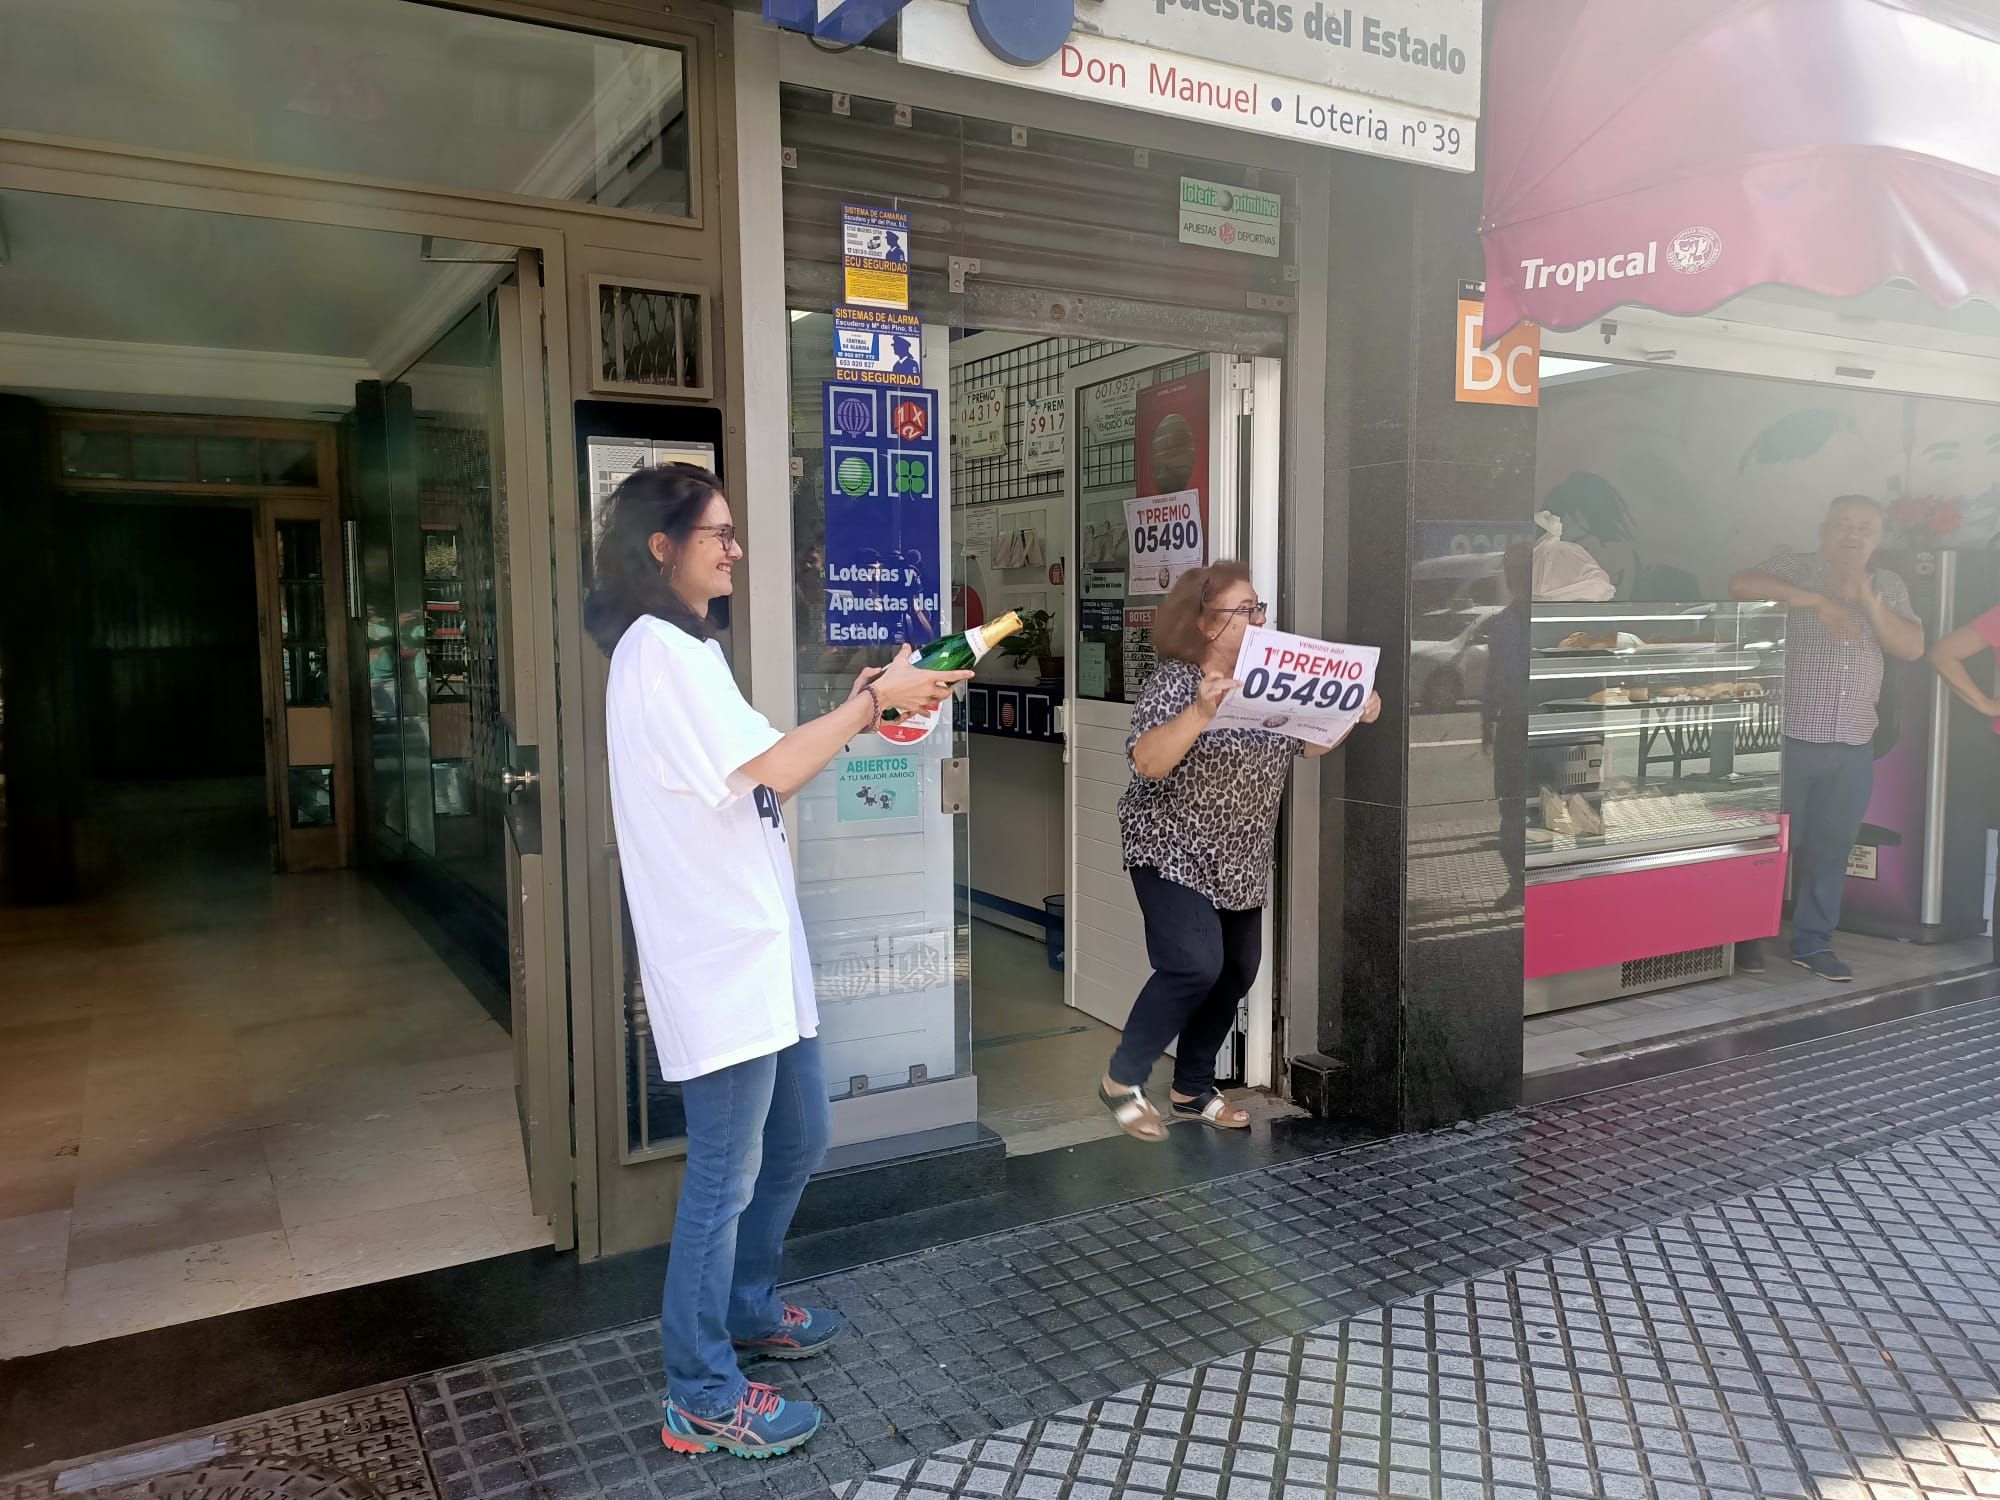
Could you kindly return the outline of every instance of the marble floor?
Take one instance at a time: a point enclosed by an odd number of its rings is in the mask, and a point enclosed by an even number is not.
[[[1010,1157],[1062,1149],[1121,1133],[1097,1095],[1104,1069],[1118,1042],[1118,1032],[1063,1002],[1063,974],[1048,967],[1044,942],[978,919],[972,923],[972,1005],[973,1067],[979,1081],[980,1121],[1004,1138]],[[1297,1116],[1300,1111],[1269,1093],[1239,1093],[1237,1102],[1259,1121]],[[1163,1062],[1155,1071],[1153,1097],[1163,1101],[1172,1064]]]
[[[1045,943],[982,920],[972,922],[972,1063],[979,1082],[980,1121],[1004,1137],[1010,1155],[1025,1155],[1116,1135],[1118,1130],[1096,1095],[1103,1069],[1118,1040],[1117,1032],[1063,1002],[1063,974],[1048,967]]]
[[[549,1230],[529,1209],[509,1036],[375,886],[356,872],[273,876],[264,863],[261,800],[245,810],[239,784],[177,787],[173,800],[107,791],[94,804],[97,827],[118,829],[93,845],[91,895],[63,908],[0,908],[0,1358],[95,1340],[546,1244]]]
[[[1805,1013],[1861,999],[1884,990],[1982,966],[1992,958],[1991,939],[1984,936],[1959,944],[1919,945],[1843,933],[1838,937],[1838,950],[1857,973],[1853,984],[1834,984],[1790,964],[1784,938],[1766,943],[1766,971],[1762,976],[1747,974],[1526,1018],[1524,1071],[1530,1075],[1627,1056],[1659,1046],[1688,1042],[1703,1034],[1787,1014]]]

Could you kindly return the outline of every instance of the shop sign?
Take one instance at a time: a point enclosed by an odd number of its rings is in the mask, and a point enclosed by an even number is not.
[[[826,644],[875,646],[935,639],[942,635],[941,520],[936,431],[936,393],[927,389],[901,390],[835,380],[822,385],[826,467],[825,512]]]
[[[883,821],[916,817],[919,811],[919,765],[913,754],[901,753],[850,757],[842,762],[836,774],[836,820],[840,823]]]
[[[1068,397],[1058,394],[1027,398],[1023,405],[1022,444],[1022,469],[1025,474],[1062,473],[1066,466],[1068,439]]]
[[[846,306],[834,311],[835,365],[837,374],[844,380],[884,385],[917,387],[922,384],[922,321],[910,313]]]
[[[1126,608],[1123,613],[1123,632],[1121,645],[1124,697],[1126,701],[1136,701],[1157,666],[1157,656],[1152,646],[1151,635],[1156,609],[1148,608]]]
[[[1133,440],[1135,430],[1137,399],[1141,376],[1128,374],[1087,388],[1085,407],[1087,413],[1086,433],[1089,443],[1100,445]]]
[[[1008,400],[1008,386],[995,384],[966,388],[962,393],[954,433],[956,455],[965,459],[983,459],[1004,456],[1007,451],[1005,424]]]
[[[1275,259],[1280,254],[1282,200],[1279,195],[1218,183],[1183,177],[1180,185],[1179,242]]]
[[[1213,725],[1279,733],[1321,746],[1333,745],[1357,723],[1372,690],[1380,658],[1379,647],[1332,643],[1253,625],[1245,633],[1233,673],[1241,686],[1222,703]]]
[[[901,12],[899,54],[906,63],[1087,100],[1460,171],[1472,171],[1481,74],[1480,0],[1383,0],[1361,7],[1327,5],[1321,0],[1097,0],[1090,9],[1090,31],[1074,30],[1039,57],[1002,58],[980,25],[980,9],[954,0],[908,0]]]
[[[1176,493],[1136,498],[1124,502],[1133,590],[1139,594],[1166,593],[1181,575],[1203,564],[1205,557],[1200,491],[1190,489]]]
[[[847,203],[842,209],[845,302],[858,306],[903,311],[909,307],[910,214],[903,212]]]
[[[1116,601],[1121,603],[1126,596],[1127,584],[1127,573],[1121,569],[1090,568],[1082,575],[1080,583],[1081,597],[1087,601]],[[1117,629],[1117,620],[1112,620],[1112,629]]]
[[[1461,282],[1457,307],[1455,393],[1457,402],[1524,407],[1539,406],[1540,328],[1532,323],[1521,323],[1489,348],[1482,348],[1483,330],[1484,283]]]

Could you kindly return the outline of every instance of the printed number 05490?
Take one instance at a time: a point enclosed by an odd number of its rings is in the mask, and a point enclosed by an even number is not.
[[[1194,521],[1175,521],[1153,525],[1141,525],[1135,528],[1136,550],[1142,554],[1183,549],[1194,545],[1199,539],[1199,527]]]
[[[1289,702],[1344,712],[1359,711],[1366,698],[1362,683],[1330,678],[1310,677],[1302,679],[1290,671],[1272,672],[1262,667],[1251,668],[1243,680],[1242,691],[1246,698],[1276,703]]]

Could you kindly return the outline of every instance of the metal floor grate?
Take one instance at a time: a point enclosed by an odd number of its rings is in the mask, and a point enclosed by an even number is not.
[[[94,1500],[437,1500],[406,1389],[398,1386],[285,1409],[178,1436],[171,1440],[65,1462],[0,1478],[0,1500],[74,1500],[84,1496]]]

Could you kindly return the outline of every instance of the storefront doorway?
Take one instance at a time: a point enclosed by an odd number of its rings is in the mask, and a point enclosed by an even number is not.
[[[1116,804],[1125,781],[1129,709],[1153,664],[1146,621],[1165,589],[1132,571],[1126,501],[1162,494],[1193,497],[1207,557],[1254,556],[1277,517],[1249,495],[1275,495],[1276,442],[1257,452],[1251,395],[1261,370],[1274,413],[1278,362],[1080,339],[926,325],[923,356],[953,400],[943,418],[950,457],[923,536],[906,530],[891,549],[919,573],[923,553],[945,556],[949,604],[926,632],[937,635],[1020,613],[1027,629],[983,664],[952,725],[919,744],[858,743],[800,803],[802,899],[821,977],[824,1031],[851,1112],[953,1100],[1019,1156],[1116,1133],[1096,1094],[1106,1061],[1147,969],[1137,911],[1120,859]],[[828,382],[835,381],[831,317],[799,308],[792,313],[794,508],[801,719],[825,711],[884,649],[846,641],[869,618],[836,517],[840,433],[829,433]],[[1271,1030],[1268,979],[1246,1009],[1244,1032]],[[1224,1076],[1244,1076],[1242,1036],[1231,1041]]]
[[[10,1127],[0,1140],[0,1216],[36,1264],[10,1282],[5,1355],[80,1343],[569,1239],[567,1076],[552,1073],[533,749],[540,739],[536,636],[509,570],[533,579],[531,538],[546,534],[541,251],[408,231],[145,202],[100,179],[95,197],[0,186],[11,274],[0,290],[0,403],[6,414],[0,522],[12,560],[3,618],[10,905],[0,909],[0,1022]]]

